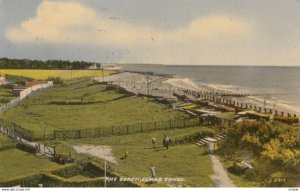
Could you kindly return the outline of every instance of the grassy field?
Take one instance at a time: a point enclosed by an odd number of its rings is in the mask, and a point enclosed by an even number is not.
[[[189,117],[185,114],[168,108],[161,104],[139,97],[130,96],[110,90],[106,90],[106,86],[101,84],[92,82],[88,79],[80,79],[66,82],[64,85],[59,85],[34,95],[29,99],[14,107],[8,111],[0,115],[0,118],[9,120],[27,129],[33,130],[35,134],[52,133],[54,129],[59,130],[63,130],[89,128],[94,128],[127,125],[141,123],[147,123],[155,121],[165,121],[179,119]],[[176,185],[185,186],[212,186],[212,182],[210,178],[212,171],[209,157],[206,149],[202,149],[192,144],[187,144],[171,146],[169,151],[162,147],[162,142],[163,134],[166,133],[171,139],[198,132],[206,128],[194,127],[193,128],[170,130],[165,131],[163,130],[139,134],[91,139],[81,139],[65,141],[59,140],[47,142],[51,145],[55,145],[58,153],[69,155],[70,151],[73,157],[79,160],[86,159],[88,155],[82,154],[78,154],[71,148],[71,144],[81,144],[108,145],[112,147],[114,154],[120,165],[109,164],[114,168],[114,171],[120,173],[126,177],[150,177],[150,165],[152,164],[157,168],[157,177],[184,178],[185,182],[173,183],[169,184],[159,183],[151,186],[172,186]],[[0,175],[0,180],[7,179],[13,177],[22,176],[49,170],[60,166],[46,159],[41,159],[32,155],[16,149],[14,149],[0,152],[0,170],[7,173]],[[152,148],[151,138],[156,136],[157,142],[156,148]],[[122,161],[122,158],[125,150],[129,150],[129,157]],[[36,77],[32,74],[27,76],[39,79],[46,77]],[[64,77],[66,80],[71,78]],[[95,157],[89,157],[95,160]]]
[[[150,165],[152,164],[156,167],[157,177],[185,178],[185,182],[172,182],[173,186],[176,185],[192,187],[208,187],[212,186],[212,182],[210,178],[212,171],[209,155],[206,154],[207,149],[198,147],[192,144],[175,145],[166,150],[162,145],[163,134],[167,134],[172,139],[186,135],[188,135],[208,129],[205,127],[195,127],[191,128],[162,131],[156,131],[149,133],[143,133],[134,135],[118,136],[94,139],[84,139],[70,140],[65,142],[59,141],[47,143],[56,146],[58,153],[68,153],[71,151],[73,157],[84,159],[88,155],[78,154],[71,148],[71,145],[83,145],[87,144],[92,145],[108,145],[112,147],[112,151],[119,164],[120,165],[110,164],[116,173],[117,172],[123,175],[123,177],[151,177],[150,170]],[[156,147],[154,149],[151,142],[152,136],[157,139]],[[126,150],[129,152],[128,158],[122,159]],[[165,183],[151,185],[154,186],[166,186]],[[95,157],[90,157],[93,159],[98,159]]]
[[[55,87],[35,95],[1,115],[0,118],[15,122],[25,128],[32,130],[38,135],[46,132],[53,133],[53,130],[64,130],[88,128],[94,128],[126,125],[156,121],[165,121],[172,119],[186,117],[186,114],[165,108],[163,105],[141,98],[129,96],[112,91],[106,91],[106,85],[97,84],[87,79],[64,85]]]
[[[50,170],[56,168],[60,167],[61,166],[56,163],[52,162],[48,159],[44,158],[45,159],[35,157],[35,156],[26,152],[21,151],[17,149],[11,149],[13,150],[8,150],[0,152],[0,180],[3,180],[16,177],[29,175],[32,174]]]
[[[102,71],[100,70],[36,70],[18,69],[0,69],[0,74],[5,75],[5,74],[18,76],[22,76],[37,79],[46,79],[50,77],[59,77],[66,80],[78,78],[89,77],[98,76],[102,76]],[[114,73],[114,71],[104,70],[103,73],[105,76]]]
[[[15,97],[12,92],[12,90],[2,86],[0,86],[0,107],[5,104],[9,102],[10,101],[15,98]]]
[[[3,134],[1,132],[0,134],[0,142],[4,143],[9,142],[11,142],[11,139]]]
[[[0,151],[1,149],[1,148],[14,143],[14,141],[8,137],[1,133],[0,134]]]

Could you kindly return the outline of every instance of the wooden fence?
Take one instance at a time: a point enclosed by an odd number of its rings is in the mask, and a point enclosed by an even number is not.
[[[97,128],[86,128],[71,130],[61,130],[33,131],[26,129],[15,123],[6,120],[0,119],[0,127],[16,136],[20,137],[29,141],[39,140],[60,139],[67,139],[90,138],[94,138],[108,136],[120,135],[124,135],[144,132],[148,132],[157,130],[183,128],[190,127],[198,125],[203,122],[198,118],[191,118],[187,119],[180,119],[164,121],[156,121],[148,123],[140,123],[127,125],[113,126],[101,126]]]
[[[20,137],[29,141],[32,141],[34,139],[33,132],[34,131],[29,130],[24,128],[19,125],[16,124],[16,123],[1,119],[0,120],[0,127],[4,130],[9,134],[14,134],[12,135]]]
[[[105,127],[93,128],[89,128],[74,130],[54,130],[53,134],[53,138],[56,139],[72,139],[89,138],[93,138],[109,136],[121,135],[125,135],[145,132],[149,132],[159,130],[166,130],[171,129],[191,127],[194,126],[199,125],[199,119],[197,118],[191,118],[189,119],[173,120],[157,122],[146,123],[142,123],[127,125],[117,126]]]

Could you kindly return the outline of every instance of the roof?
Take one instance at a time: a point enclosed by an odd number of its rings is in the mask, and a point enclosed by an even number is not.
[[[224,105],[216,104],[212,104],[211,106],[216,108],[225,110],[229,111],[233,111],[234,113],[235,109],[236,108],[226,106]]]
[[[195,109],[195,111],[202,113],[216,115],[222,113],[220,112],[214,111],[202,109]]]
[[[46,84],[49,82],[47,81],[32,81],[30,82],[26,82],[25,85],[28,86],[32,86],[42,84]]]
[[[21,85],[16,86],[12,87],[13,90],[23,90],[27,88],[28,87]]]

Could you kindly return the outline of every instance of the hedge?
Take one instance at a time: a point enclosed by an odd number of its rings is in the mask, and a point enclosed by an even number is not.
[[[0,181],[0,187],[10,187],[19,185],[23,187],[36,187],[40,184],[43,184],[44,187],[104,187],[104,172],[101,166],[100,166],[95,163],[85,163],[81,164],[77,163],[77,164],[72,165],[62,168],[54,170],[44,173],[33,174],[28,176],[13,178],[4,181]],[[131,182],[121,182],[115,181],[117,182],[111,182],[107,183],[107,187],[138,187],[138,185]],[[93,178],[84,178],[80,180],[69,180],[69,178],[73,176],[85,174],[87,172],[93,175]],[[122,176],[114,173],[107,172],[107,176],[116,177],[118,178]]]
[[[174,143],[175,144],[177,144],[192,143],[200,139],[208,136],[212,136],[212,138],[215,134],[214,130],[202,130],[204,131],[197,132],[193,134],[175,138]]]

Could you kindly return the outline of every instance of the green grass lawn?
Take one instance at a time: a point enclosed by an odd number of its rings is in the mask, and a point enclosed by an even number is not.
[[[120,165],[110,164],[116,173],[117,172],[123,175],[123,177],[151,177],[150,170],[150,165],[153,164],[156,168],[158,177],[184,178],[185,182],[175,182],[172,184],[176,185],[194,187],[202,187],[213,186],[210,177],[212,170],[210,159],[206,152],[207,148],[200,148],[193,144],[186,144],[171,146],[168,151],[162,147],[163,134],[167,134],[172,139],[186,135],[189,135],[207,129],[207,127],[194,127],[192,128],[181,129],[162,131],[164,130],[132,135],[118,136],[93,139],[85,139],[69,140],[64,142],[60,141],[52,141],[47,143],[56,146],[58,153],[64,153],[68,154],[70,150],[72,156],[78,159],[83,159],[88,157],[84,154],[77,154],[71,147],[72,144],[79,145],[87,144],[96,145],[108,145],[112,147],[112,151],[119,164]],[[151,140],[153,136],[157,139],[156,148],[153,148]],[[121,160],[126,150],[128,150],[129,154],[128,158]],[[167,186],[165,183],[151,185],[154,186]],[[98,161],[102,161],[102,159],[90,156],[93,159],[97,159]]]
[[[43,171],[49,171],[49,170],[57,168],[61,166],[56,163],[52,162],[47,158],[38,158],[33,155],[26,152],[21,151],[17,149],[10,149],[12,150],[8,150],[0,152],[0,180],[4,180],[17,177],[24,176],[36,173],[39,173]]]
[[[14,147],[16,143],[15,141],[6,136],[1,133],[0,134],[0,151],[5,150],[10,148],[14,148]]]
[[[1,133],[0,134],[0,143],[6,143],[14,141],[13,140]]]
[[[55,87],[35,95],[1,115],[0,118],[15,122],[23,127],[34,131],[34,134],[42,135],[44,131],[52,134],[54,130],[63,130],[93,128],[101,128],[134,124],[145,123],[156,121],[165,121],[172,119],[186,117],[186,114],[169,109],[162,105],[139,97],[128,96],[112,91],[106,91],[106,85],[97,84],[88,79],[82,79],[75,82],[60,86]]]
[[[3,86],[0,86],[0,107],[4,105],[12,100],[16,98],[13,94],[11,89],[7,88]]]

